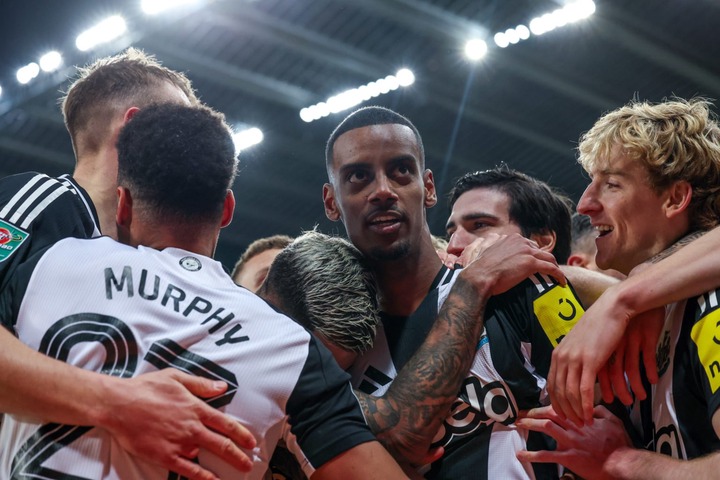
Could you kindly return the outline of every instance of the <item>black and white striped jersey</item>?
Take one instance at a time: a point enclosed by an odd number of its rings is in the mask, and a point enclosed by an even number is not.
[[[256,464],[250,474],[240,474],[208,452],[200,452],[199,461],[223,478],[260,478],[287,421],[297,441],[308,477],[319,466],[356,445],[373,440],[351,388],[348,375],[337,366],[330,353],[303,328],[242,287],[237,286],[217,261],[174,247],[159,251],[144,247],[131,248],[104,237],[83,240],[65,239],[20,265],[0,297],[0,318],[29,347],[80,367],[127,378],[158,369],[170,367],[228,382],[228,392],[210,400],[210,404],[237,418],[258,440],[258,447],[248,453]],[[0,433],[0,479],[32,478],[117,479],[166,480],[169,472],[131,457],[102,429],[38,423],[7,414]]]
[[[70,176],[52,178],[43,174],[30,172],[10,176],[0,179],[0,289],[18,265],[34,253],[64,238],[70,237],[89,238],[100,234],[98,226],[97,215],[91,201],[83,189],[73,182]]]
[[[656,351],[659,380],[657,384],[650,386],[651,396],[635,405],[634,418],[639,419],[646,449],[681,459],[691,459],[720,451],[720,440],[713,427],[712,418],[720,406],[720,299],[720,288],[706,293],[700,296],[666,306],[666,320]]]
[[[422,471],[428,479],[470,479],[475,480],[509,478],[558,478],[558,469],[555,465],[523,464],[516,459],[515,452],[528,448],[536,450],[549,448],[549,440],[545,437],[520,431],[513,426],[519,411],[546,404],[548,400],[545,385],[553,348],[585,312],[571,286],[562,287],[547,276],[534,275],[506,293],[490,299],[486,308],[485,325],[469,375],[464,382],[452,410],[434,439],[434,446],[445,446],[444,457]],[[424,341],[459,272],[442,268],[426,298],[410,317],[383,316],[373,349],[362,357],[351,369],[354,386],[365,393],[379,396],[386,392],[396,375]]]

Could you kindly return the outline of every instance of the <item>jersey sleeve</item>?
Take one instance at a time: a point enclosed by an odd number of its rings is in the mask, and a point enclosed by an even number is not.
[[[87,207],[77,192],[61,181],[38,173],[24,173],[0,179],[0,290],[4,287],[16,268],[32,254],[66,237],[88,238],[92,236],[95,230],[95,224]]]
[[[313,337],[309,345],[308,357],[297,383],[288,401],[286,409],[289,418],[290,430],[299,451],[294,451],[306,475],[310,477],[317,468],[338,455],[358,445],[375,439],[365,421],[357,399],[352,390],[348,374],[340,369],[327,349]]]

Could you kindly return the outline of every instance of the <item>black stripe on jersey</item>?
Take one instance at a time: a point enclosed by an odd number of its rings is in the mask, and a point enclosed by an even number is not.
[[[107,374],[120,377],[131,377],[136,369],[138,353],[137,346],[133,333],[125,323],[114,317],[93,313],[79,313],[62,318],[53,324],[47,331],[43,337],[38,351],[62,361],[67,361],[71,348],[80,342],[97,342],[105,347],[106,357],[101,372]]]
[[[39,174],[34,177],[4,206],[0,212],[0,217],[21,228],[27,228],[44,209],[49,204],[58,197],[69,190],[60,182],[43,174]]]
[[[46,424],[33,434],[20,448],[13,460],[11,468],[11,480],[43,479],[88,480],[84,478],[56,471],[42,466],[44,462],[58,451],[71,443],[93,428],[89,426],[76,426],[56,424]]]
[[[210,406],[217,408],[227,405],[238,391],[238,381],[234,373],[224,368],[213,361],[189,351],[170,339],[164,339],[153,344],[143,359],[159,369],[171,367],[193,375],[211,379],[224,381],[228,384],[228,388],[224,394],[205,400]]]

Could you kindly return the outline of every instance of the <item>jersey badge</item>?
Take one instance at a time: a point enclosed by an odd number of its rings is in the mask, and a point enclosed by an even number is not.
[[[180,266],[189,271],[193,272],[198,271],[202,268],[202,264],[198,258],[191,256],[187,256],[182,258],[179,262]]]
[[[30,235],[26,232],[5,221],[0,220],[0,262],[7,260],[21,245]]]
[[[720,309],[715,309],[697,322],[693,327],[691,331],[691,337],[697,347],[697,354],[706,374],[712,394],[716,392],[720,386]]]

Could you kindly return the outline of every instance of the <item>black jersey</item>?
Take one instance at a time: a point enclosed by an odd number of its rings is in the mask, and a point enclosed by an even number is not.
[[[236,285],[217,261],[174,247],[159,251],[144,247],[133,248],[104,237],[86,240],[65,239],[20,265],[0,297],[0,318],[28,347],[80,367],[126,378],[169,367],[229,383],[227,392],[208,401],[246,426],[258,440],[256,449],[246,452],[255,463],[251,474],[241,474],[208,452],[202,450],[198,461],[223,478],[261,479],[274,448],[288,422],[299,449],[301,465],[308,476],[327,461],[357,445],[374,439],[365,422],[347,375],[335,363],[330,353],[301,326],[279,313],[254,294]],[[38,423],[17,416],[7,415],[0,431],[0,478],[34,478],[41,473],[55,472],[42,478],[166,480],[169,472],[128,455],[104,429]]]
[[[464,382],[452,410],[434,439],[434,446],[445,446],[445,456],[423,471],[428,479],[558,478],[557,466],[523,464],[516,459],[515,452],[526,449],[545,449],[551,446],[547,437],[518,430],[514,425],[519,411],[547,404],[546,380],[553,348],[585,312],[571,287],[562,287],[546,276],[534,275],[506,293],[490,299],[485,312],[485,325],[469,375]],[[432,327],[438,312],[458,274],[443,267],[427,296],[417,310],[409,317],[382,316],[373,349],[362,357],[351,369],[354,387],[373,396],[384,394],[397,374],[422,343]]]
[[[43,174],[30,172],[10,176],[0,179],[0,290],[18,265],[34,253],[64,238],[70,237],[89,238],[100,234],[94,206],[84,190],[80,187],[68,176],[53,178]]]
[[[639,404],[640,422],[646,449],[681,459],[691,459],[714,452],[720,451],[720,442],[712,424],[712,418],[720,406],[720,335],[717,328],[720,324],[719,289],[705,293],[698,297],[668,305],[666,309],[666,322],[656,350],[659,379],[658,384],[650,386],[651,396]]]

